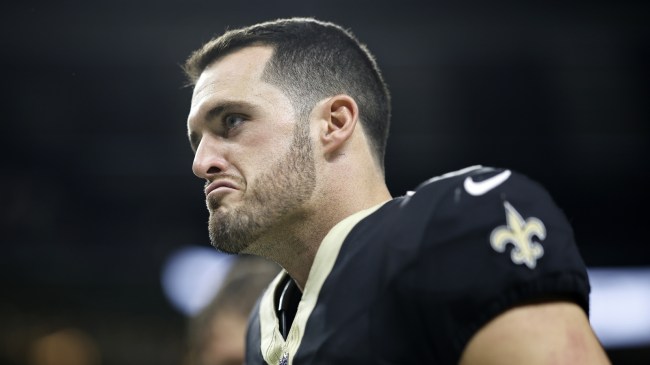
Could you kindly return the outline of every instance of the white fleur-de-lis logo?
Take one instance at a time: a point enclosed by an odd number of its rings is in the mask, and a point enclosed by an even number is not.
[[[531,269],[535,269],[537,260],[543,256],[544,252],[543,246],[532,238],[536,236],[538,240],[543,241],[546,236],[546,230],[544,225],[541,220],[533,217],[524,220],[520,214],[506,201],[504,205],[506,212],[506,219],[507,225],[498,227],[493,230],[490,236],[490,242],[492,247],[498,252],[504,252],[508,242],[514,246],[511,252],[511,258],[514,264],[524,264]]]

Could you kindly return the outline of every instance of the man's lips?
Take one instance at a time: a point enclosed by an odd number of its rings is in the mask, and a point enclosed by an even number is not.
[[[207,196],[213,191],[219,188],[227,188],[235,190],[238,190],[236,184],[230,181],[221,179],[220,180],[216,180],[211,183],[207,184],[204,191],[206,196]]]

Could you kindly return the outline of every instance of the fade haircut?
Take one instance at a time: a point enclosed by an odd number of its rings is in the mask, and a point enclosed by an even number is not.
[[[311,18],[291,18],[274,20],[239,29],[230,30],[218,37],[214,38],[192,53],[184,65],[184,70],[191,84],[195,85],[202,72],[212,63],[229,54],[246,47],[255,46],[271,46],[274,51],[265,68],[261,79],[278,87],[286,94],[298,116],[302,120],[306,120],[316,103],[325,98],[339,94],[346,94],[352,97],[358,105],[361,123],[368,137],[371,148],[382,170],[390,120],[390,95],[374,58],[365,45],[361,44],[351,32],[333,23],[319,21]]]

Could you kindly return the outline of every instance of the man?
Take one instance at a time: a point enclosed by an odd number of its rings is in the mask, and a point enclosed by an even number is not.
[[[187,60],[185,69],[194,87],[188,126],[190,140],[195,153],[193,172],[206,181],[205,193],[210,214],[209,231],[213,245],[224,252],[260,255],[280,264],[285,270],[270,285],[251,317],[247,342],[247,364],[602,364],[609,363],[587,320],[589,283],[567,221],[542,187],[509,170],[472,167],[429,180],[405,196],[392,199],[384,181],[383,160],[390,115],[389,95],[373,56],[349,32],[336,25],[309,19],[285,19],[233,30],[207,43]]]

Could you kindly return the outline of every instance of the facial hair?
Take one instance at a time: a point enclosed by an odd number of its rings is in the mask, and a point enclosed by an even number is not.
[[[303,203],[310,198],[315,188],[315,167],[312,144],[309,134],[309,124],[304,121],[299,121],[294,128],[292,143],[287,153],[251,184],[246,186],[246,191],[239,206],[225,210],[219,209],[219,203],[213,199],[208,199],[208,208],[210,212],[209,225],[209,234],[212,245],[220,251],[235,254],[242,253],[274,226],[292,213],[297,211]]]

